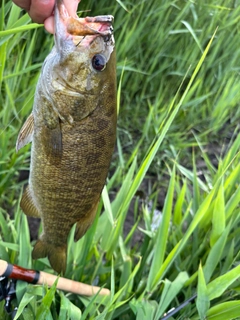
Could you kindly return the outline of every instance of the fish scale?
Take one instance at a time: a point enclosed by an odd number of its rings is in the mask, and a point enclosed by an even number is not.
[[[32,141],[29,184],[23,195],[20,205],[24,213],[30,216],[42,218],[43,232],[34,247],[32,255],[34,259],[48,257],[52,268],[59,273],[64,273],[66,269],[67,257],[67,238],[72,227],[76,223],[75,241],[79,240],[85,233],[94,220],[102,190],[107,176],[116,138],[116,68],[114,39],[112,33],[112,16],[106,16],[79,18],[69,16],[62,2],[57,0],[55,8],[55,46],[44,62],[36,90],[33,111],[19,133],[16,148],[18,150],[28,143]]]

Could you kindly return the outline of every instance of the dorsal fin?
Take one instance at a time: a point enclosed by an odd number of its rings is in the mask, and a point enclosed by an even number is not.
[[[35,205],[30,191],[29,187],[28,185],[24,192],[20,203],[20,206],[23,211],[27,216],[34,217],[41,217],[40,213],[39,212]]]
[[[34,129],[34,118],[32,113],[31,113],[25,122],[20,131],[18,136],[16,146],[16,150],[17,152],[23,147],[27,144],[31,142],[32,140],[33,133]]]

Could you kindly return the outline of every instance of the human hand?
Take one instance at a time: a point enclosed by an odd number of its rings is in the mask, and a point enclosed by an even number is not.
[[[14,3],[21,8],[26,10],[34,22],[40,23],[44,23],[45,28],[48,32],[53,33],[54,33],[54,19],[53,12],[54,8],[55,0],[13,0]],[[63,2],[70,16],[75,16],[79,0],[63,0]]]

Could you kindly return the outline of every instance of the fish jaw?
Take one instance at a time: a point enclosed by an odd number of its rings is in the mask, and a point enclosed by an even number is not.
[[[64,46],[75,45],[75,46],[81,44],[86,46],[90,44],[95,37],[100,36],[105,37],[106,41],[111,38],[113,33],[113,29],[112,25],[114,18],[112,15],[107,15],[101,16],[80,18],[76,15],[73,17],[69,15],[67,10],[62,1],[57,1],[55,9],[55,41],[56,47],[58,51],[62,51]],[[89,42],[84,39],[88,36],[92,36],[88,38]]]

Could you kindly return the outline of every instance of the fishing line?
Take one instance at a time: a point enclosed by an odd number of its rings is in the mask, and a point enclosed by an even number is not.
[[[77,43],[76,47],[78,47],[85,38],[87,36],[83,36],[83,38],[78,42],[80,43]]]

